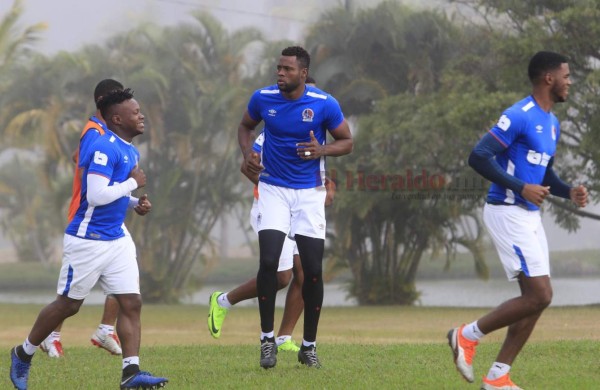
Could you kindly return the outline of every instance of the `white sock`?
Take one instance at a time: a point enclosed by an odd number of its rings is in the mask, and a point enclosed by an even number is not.
[[[463,337],[464,337],[471,341],[477,341],[483,337],[484,335],[479,328],[476,321],[473,322],[467,325],[462,329],[462,333]]]
[[[499,378],[507,374],[510,370],[511,366],[503,363],[498,362],[494,362],[491,367],[486,377],[490,380],[494,380]]]
[[[47,339],[51,342],[55,341],[56,340],[60,340],[61,333],[56,331],[53,331],[48,337]]]
[[[128,365],[133,364],[135,364],[139,366],[139,356],[129,356],[131,357],[124,358],[123,361],[123,369],[125,369]]]
[[[270,331],[272,332],[264,333],[266,332],[261,332],[261,334],[260,339],[263,340],[266,338],[274,338],[274,331]]]
[[[28,340],[30,339],[26,339],[22,345],[25,353],[28,355],[33,355],[36,351],[38,347],[39,346],[35,346]]]
[[[289,335],[285,335],[283,336],[279,336],[276,338],[276,342],[277,346],[278,346],[288,341],[289,340],[291,340],[291,336]]]
[[[313,342],[309,342],[303,339],[302,344],[305,347],[315,346],[316,348],[316,341]]]
[[[98,327],[98,333],[102,336],[107,336],[113,334],[114,334],[114,326],[111,325],[101,324]]]
[[[219,306],[224,308],[229,309],[233,306],[230,302],[227,297],[228,293],[224,293],[219,296],[218,295],[217,302],[219,305]]]

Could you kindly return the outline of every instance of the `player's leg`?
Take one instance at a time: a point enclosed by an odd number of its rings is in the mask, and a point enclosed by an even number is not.
[[[302,297],[303,273],[301,262],[299,255],[295,254],[293,257],[293,277],[288,289],[286,296],[285,306],[281,323],[276,340],[279,350],[298,352],[299,348],[292,340],[293,331],[297,322],[301,315],[304,308],[304,302]]]
[[[122,344],[123,366],[120,389],[162,387],[169,381],[165,378],[152,376],[149,372],[140,371],[140,361],[139,354],[141,339],[141,316],[142,300],[139,285],[139,271],[136,256],[135,246],[130,236],[125,236],[111,242],[111,248],[109,261],[103,270],[100,282],[106,294],[113,294],[119,305],[116,326],[117,332]]]
[[[83,301],[97,280],[99,274],[94,263],[94,258],[88,255],[93,252],[94,244],[90,245],[89,240],[84,240],[71,236],[65,235],[63,245],[63,263],[59,275],[57,286],[57,299],[41,310],[27,338],[23,344],[13,348],[11,352],[11,360],[10,377],[16,388],[27,388],[28,376],[32,358],[38,347],[48,336],[60,324],[67,318],[77,313]]]
[[[290,234],[295,237],[304,274],[302,293],[304,304],[304,328],[302,345],[298,355],[298,361],[310,367],[321,368],[316,352],[316,337],[322,306],[324,291],[322,273],[322,266],[324,250],[326,223],[324,206],[326,194],[324,186],[307,189],[295,190],[295,200],[291,212],[291,223]]]
[[[115,323],[117,319],[119,308],[119,304],[116,298],[112,294],[106,295],[103,314],[101,322],[96,330],[91,337],[91,343],[96,346],[104,349],[114,355],[120,355],[122,352],[119,339],[115,331]]]

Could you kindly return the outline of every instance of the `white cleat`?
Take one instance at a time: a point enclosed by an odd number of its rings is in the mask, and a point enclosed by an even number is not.
[[[59,358],[64,356],[62,345],[60,340],[58,339],[51,341],[47,338],[40,344],[40,348],[43,352],[47,353],[48,356],[52,358]]]
[[[121,355],[122,351],[119,340],[116,334],[111,334],[104,336],[100,334],[97,330],[91,337],[91,343],[97,347],[105,349],[113,355]]]

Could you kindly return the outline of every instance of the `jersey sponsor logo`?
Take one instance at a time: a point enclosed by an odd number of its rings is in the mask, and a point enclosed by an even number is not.
[[[101,151],[96,151],[94,154],[93,162],[98,165],[106,166],[108,162],[108,157],[106,154],[99,152]]]
[[[303,110],[302,115],[302,121],[305,122],[313,122],[314,115],[314,111],[312,109],[308,108],[307,108]]]
[[[545,167],[549,164],[548,163],[551,158],[552,157],[544,152],[540,152],[542,153],[532,150],[529,150],[527,156],[527,161],[532,164],[536,165],[540,165],[544,167]]]
[[[505,115],[502,115],[499,120],[497,124],[497,125],[501,130],[506,131],[508,130],[511,124],[511,122],[509,118]]]
[[[273,117],[275,117],[277,113],[278,112],[274,109],[269,109],[268,112],[268,116]]]

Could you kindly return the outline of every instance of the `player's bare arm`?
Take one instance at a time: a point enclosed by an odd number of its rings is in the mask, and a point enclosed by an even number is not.
[[[259,174],[250,172],[247,168],[246,160],[244,160],[241,165],[240,171],[250,180],[253,184],[258,185],[259,179]]]
[[[321,145],[315,137],[313,131],[310,131],[310,142],[302,142],[297,144],[297,153],[299,157],[305,160],[317,159],[323,156],[341,156],[351,153],[353,146],[353,141],[349,126],[345,119],[337,128],[330,131],[330,133],[334,139],[334,141],[325,145]]]
[[[241,151],[243,155],[247,171],[253,174],[257,174],[261,172],[263,168],[260,164],[260,157],[257,153],[253,151],[252,147],[255,137],[255,128],[261,122],[253,120],[247,111],[245,111],[242,119],[238,128],[238,140]]]
[[[327,176],[325,179],[325,187],[326,191],[325,206],[329,206],[333,203],[335,195],[336,189],[336,183],[329,178]]]

